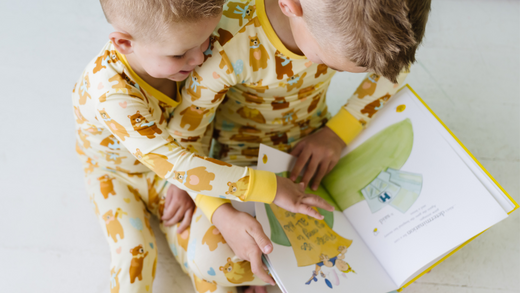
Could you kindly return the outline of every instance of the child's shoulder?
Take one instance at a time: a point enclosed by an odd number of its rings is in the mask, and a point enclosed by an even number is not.
[[[255,0],[232,0],[225,3],[223,10],[223,15],[215,31],[221,39],[227,39],[231,38],[241,31],[243,31],[245,27],[255,22],[257,17],[257,5]]]
[[[112,90],[124,93],[136,92],[136,83],[125,73],[129,70],[125,64],[124,60],[124,56],[118,53],[111,42],[108,42],[96,56],[89,62],[76,85],[73,92],[73,98],[79,99],[79,105],[83,105],[89,102],[96,100],[103,101],[108,93]]]

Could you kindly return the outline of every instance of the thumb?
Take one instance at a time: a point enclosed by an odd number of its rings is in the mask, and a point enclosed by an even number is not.
[[[257,245],[264,254],[268,254],[272,252],[273,246],[270,240],[266,235],[261,228],[259,229],[252,229],[249,233],[254,239]]]

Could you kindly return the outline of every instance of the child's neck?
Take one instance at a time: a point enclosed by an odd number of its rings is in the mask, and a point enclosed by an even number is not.
[[[296,43],[293,36],[289,19],[281,10],[278,4],[278,0],[264,0],[265,5],[266,15],[267,15],[272,27],[279,38],[286,48],[292,52],[299,55],[303,55],[303,52],[299,48]]]
[[[176,86],[176,82],[168,79],[160,78],[156,78],[151,76],[145,71],[141,65],[136,59],[134,54],[129,54],[125,56],[130,66],[135,73],[143,80],[151,86],[169,97],[175,100],[177,91]]]

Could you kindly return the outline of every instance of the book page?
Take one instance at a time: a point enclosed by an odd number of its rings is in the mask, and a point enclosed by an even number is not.
[[[318,209],[325,217],[322,221],[305,215],[291,213],[280,208],[273,204],[256,203],[256,210],[257,220],[261,223],[265,233],[269,236],[274,245],[273,252],[267,256],[267,260],[280,287],[287,292],[365,292],[384,293],[397,289],[397,285],[393,282],[341,211],[328,212],[324,210]],[[283,152],[261,145],[258,166],[258,170],[268,170],[283,175],[291,168],[295,158]],[[330,201],[329,195],[322,187],[317,194]]]
[[[324,185],[351,223],[392,278],[396,284],[400,285],[424,266],[479,233],[508,216],[504,210],[442,136],[436,127],[438,122],[432,115],[419,109],[414,96],[407,87],[394,96],[365,130],[348,146],[344,156],[335,168],[324,180]]]

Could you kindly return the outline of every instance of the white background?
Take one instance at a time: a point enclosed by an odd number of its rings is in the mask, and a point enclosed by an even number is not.
[[[103,46],[110,31],[97,1],[61,0],[0,0],[0,79],[2,114],[0,132],[0,292],[109,292],[109,251],[104,235],[96,220],[83,185],[82,172],[74,150],[74,121],[71,103],[71,91],[83,68]],[[407,81],[513,197],[520,202],[520,5],[518,1],[490,0],[452,1],[434,0],[425,40]],[[404,292],[423,293],[503,293],[520,292],[520,212],[516,212],[508,219],[494,227],[408,288]],[[154,292],[193,292],[190,282],[175,262],[163,237],[158,237],[159,260]],[[328,96],[330,108],[334,113],[356,87],[365,75],[343,73],[336,76]]]

